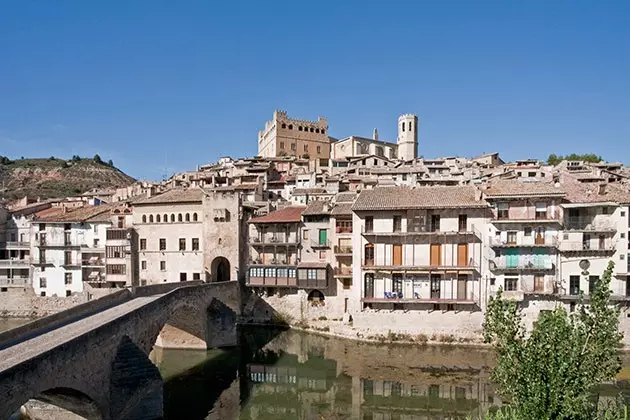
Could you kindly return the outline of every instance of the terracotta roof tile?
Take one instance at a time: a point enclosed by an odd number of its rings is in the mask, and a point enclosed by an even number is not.
[[[303,211],[307,208],[304,206],[288,206],[279,210],[273,211],[263,216],[253,218],[249,220],[249,223],[294,223],[301,222],[301,218]]]
[[[351,202],[344,202],[340,203],[336,203],[331,212],[331,215],[336,216],[345,216],[352,215],[352,209],[353,203]]]
[[[74,209],[68,209],[65,211],[60,207],[55,207],[36,213],[35,220],[37,222],[54,222],[59,223],[82,222],[90,221],[97,222],[109,221],[110,216],[110,212],[113,207],[112,205],[101,205],[97,206],[85,206]],[[107,216],[105,218],[99,217],[103,215]]]
[[[151,205],[156,204],[179,203],[189,203],[202,202],[204,194],[202,190],[197,188],[192,188],[190,189],[172,189],[158,195],[152,197],[144,198],[135,202],[136,205]]]
[[[426,208],[479,208],[488,207],[486,200],[475,200],[475,187],[471,186],[428,186],[426,187],[382,187],[362,191],[351,209],[355,211],[388,210]]]
[[[561,197],[565,195],[565,193],[562,187],[550,182],[525,182],[517,180],[498,180],[489,183],[487,189],[484,190],[484,195],[486,198],[527,197],[533,196],[538,197]]]
[[[331,203],[327,200],[312,200],[307,206],[302,215],[306,216],[311,215],[326,215],[330,214]]]
[[[314,187],[312,188],[295,188],[292,193],[294,195],[319,194],[324,194],[327,192],[325,188],[320,188]]]

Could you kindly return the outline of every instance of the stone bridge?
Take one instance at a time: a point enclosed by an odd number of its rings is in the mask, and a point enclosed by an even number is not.
[[[164,325],[171,325],[203,340],[208,348],[233,346],[237,344],[236,321],[241,312],[239,282],[209,283],[189,282],[139,287],[125,290],[0,334],[0,420],[7,419],[30,399],[45,401],[74,412],[84,418],[109,420],[120,419],[154,419],[162,417],[162,379],[158,370],[148,357]]]

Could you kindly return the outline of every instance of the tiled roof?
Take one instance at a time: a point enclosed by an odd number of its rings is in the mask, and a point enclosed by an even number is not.
[[[353,191],[354,192],[343,192],[339,193],[335,196],[335,200],[337,203],[344,202],[354,202],[357,196],[357,193]]]
[[[204,193],[201,189],[195,188],[189,189],[172,189],[158,195],[152,197],[144,198],[135,202],[136,205],[152,205],[157,204],[180,203],[198,203],[202,202]]]
[[[600,194],[600,188],[599,184],[586,184],[578,182],[567,182],[562,185],[564,190],[566,191],[566,200],[571,203],[594,203],[613,202],[623,204],[630,204],[630,193],[621,186],[614,184],[605,184],[603,188],[603,194]]]
[[[324,269],[328,267],[329,263],[325,262],[301,262],[298,264],[298,268],[317,268]]]
[[[475,200],[475,187],[471,186],[454,186],[450,187],[438,186],[428,186],[426,187],[383,187],[365,190],[360,193],[352,208],[353,211],[388,210],[430,208],[481,208],[489,206],[485,200]]]
[[[305,209],[302,214],[303,216],[316,215],[326,215],[330,214],[330,209],[331,205],[328,200],[314,200],[309,203]]]
[[[294,195],[319,194],[324,194],[327,192],[325,188],[319,188],[315,187],[313,188],[295,188],[292,193]]]
[[[351,202],[344,202],[340,203],[336,203],[332,210],[330,214],[334,216],[345,216],[352,215],[352,209],[353,203]]]
[[[288,206],[284,208],[279,210],[273,211],[263,216],[253,218],[248,221],[255,224],[260,223],[296,223],[301,221],[301,217],[302,213],[306,208],[305,206]]]
[[[484,190],[484,195],[486,198],[515,197],[561,197],[565,195],[563,188],[550,182],[525,182],[517,180],[497,180],[489,183],[487,189]]]
[[[105,222],[110,220],[110,212],[113,206],[111,205],[101,205],[97,206],[85,206],[74,209],[70,208],[64,211],[63,207],[55,207],[36,213],[35,220],[37,222],[53,222],[58,223],[81,222],[91,221],[94,222]]]

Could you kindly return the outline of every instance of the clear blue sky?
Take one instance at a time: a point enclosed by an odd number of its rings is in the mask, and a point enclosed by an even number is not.
[[[630,165],[630,1],[378,1],[285,1],[168,1],[0,0],[0,156],[91,156],[98,153],[135,177],[157,179],[165,172],[189,170],[225,155],[255,156],[257,132],[277,107],[306,120],[326,115],[331,136],[370,135],[377,126],[382,139],[395,140],[397,116],[402,113],[419,114],[419,154],[429,157],[452,155],[470,156],[498,150],[505,159],[546,158],[549,153],[592,152]]]

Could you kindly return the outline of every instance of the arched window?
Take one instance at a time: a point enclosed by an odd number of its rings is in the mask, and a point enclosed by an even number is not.
[[[317,290],[313,290],[308,294],[307,299],[311,304],[311,306],[324,306],[325,297],[323,293],[321,291]]]
[[[292,124],[289,124],[288,129],[290,130],[294,129],[293,128]]]
[[[408,124],[408,129],[409,131],[413,131],[412,128],[412,123],[410,120]]]
[[[405,129],[405,124],[403,121],[402,126],[402,130],[404,133]]]
[[[303,127],[301,126],[299,126],[298,129],[298,131],[303,131]]]
[[[284,130],[286,127],[286,123],[282,123],[282,126],[281,126]]]
[[[188,213],[186,213],[185,217],[185,221],[188,222],[190,222],[190,214]]]
[[[158,214],[156,217],[156,221],[157,223],[161,223],[161,216]]]
[[[175,215],[173,214],[170,215],[170,220],[171,222],[175,222]]]
[[[323,128],[321,131],[322,134],[325,134],[325,130]]]
[[[374,264],[374,245],[372,244],[366,244],[364,248],[364,265],[369,266],[373,266]]]
[[[198,218],[197,213],[193,213],[193,221],[196,222],[198,221]]]
[[[315,133],[319,133],[320,132],[319,128],[316,128],[315,131]]]
[[[143,215],[142,218],[142,222],[145,223],[147,222],[147,218],[146,215]]]
[[[312,127],[310,127],[310,132],[314,132],[314,128]]]
[[[178,214],[178,222],[182,222],[183,220],[182,214],[180,214],[182,213]]]
[[[154,218],[153,215],[150,215],[149,218],[149,223],[153,223],[154,222]]]
[[[163,222],[166,223],[168,222],[168,216],[169,215],[165,214],[163,216]]]

